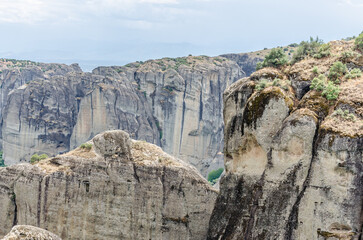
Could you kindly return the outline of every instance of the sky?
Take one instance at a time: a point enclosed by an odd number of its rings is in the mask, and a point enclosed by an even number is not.
[[[214,56],[226,53],[240,53],[281,46],[308,40],[310,36],[317,36],[326,41],[334,40],[356,35],[363,31],[363,0],[248,0],[86,0],[0,0],[0,58],[30,59],[34,61],[68,63],[79,63],[84,71],[90,71],[98,65],[123,65],[130,62],[167,57],[185,56],[189,54]]]

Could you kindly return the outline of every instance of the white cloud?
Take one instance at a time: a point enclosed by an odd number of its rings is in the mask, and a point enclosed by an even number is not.
[[[96,17],[105,18],[111,17],[118,21],[132,18],[134,22],[132,25],[129,20],[125,20],[124,26],[134,27],[138,28],[142,25],[144,26],[149,25],[144,22],[150,22],[149,18],[166,19],[170,19],[174,15],[179,15],[184,13],[175,7],[180,7],[180,3],[185,2],[189,2],[192,0],[103,0],[17,0],[1,0],[0,9],[0,23],[19,23],[32,24],[43,23],[47,24],[54,23],[62,23],[66,21],[81,21],[85,22],[90,21],[94,21]],[[187,14],[191,11],[186,8],[184,14]],[[163,14],[158,16],[154,13]],[[196,0],[199,1],[206,1],[204,0]]]
[[[363,2],[360,0],[343,0],[343,4],[347,4],[354,7],[363,7]]]

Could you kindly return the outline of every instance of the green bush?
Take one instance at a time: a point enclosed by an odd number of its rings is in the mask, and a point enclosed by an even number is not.
[[[328,44],[322,44],[319,48],[317,52],[313,56],[314,58],[318,58],[319,59],[325,57],[330,56],[331,52],[330,54],[330,45]]]
[[[223,172],[224,169],[222,168],[220,168],[216,170],[212,170],[208,175],[208,178],[207,178],[210,183],[214,184],[219,177],[220,177]]]
[[[266,55],[264,61],[260,63],[257,64],[256,69],[257,70],[258,70],[265,67],[279,67],[287,64],[288,62],[287,56],[286,55],[282,49],[278,48],[275,48],[271,50],[269,54]]]
[[[38,154],[34,154],[34,156],[33,154],[30,160],[30,164],[31,162],[32,164],[38,162],[47,158],[48,158],[48,155],[47,154],[43,154],[39,155]]]
[[[6,166],[4,162],[3,155],[3,151],[0,151],[0,167],[5,167]]]
[[[358,50],[363,51],[363,31],[355,40],[355,45]]]
[[[340,91],[340,89],[338,85],[336,85],[332,82],[331,81],[327,82],[327,80],[325,76],[321,74],[317,77],[313,79],[311,83],[310,88],[320,92],[322,92],[322,96],[323,96],[328,100],[334,100],[338,98]]]
[[[323,91],[325,88],[327,79],[326,78],[322,73],[321,75],[320,75],[312,80],[310,87],[312,89],[318,91]]]
[[[359,68],[355,68],[353,69],[345,75],[345,78],[348,79],[358,78],[362,76],[362,72]]]
[[[329,73],[328,77],[332,80],[339,82],[339,78],[343,76],[347,71],[347,69],[346,65],[339,61],[335,62],[335,64],[334,62],[329,71]]]
[[[312,71],[314,74],[320,74],[320,71],[318,67],[316,66],[315,66]]]
[[[260,91],[267,87],[268,83],[269,83],[267,79],[262,79],[255,85],[255,89],[258,91]]]
[[[84,143],[80,145],[80,148],[84,149],[91,150],[91,149],[93,145],[90,143]]]
[[[357,53],[356,53],[352,51],[345,51],[341,53],[340,56],[340,60],[345,61],[343,62],[347,62],[348,60],[353,58],[357,56]]]
[[[332,115],[334,117],[338,117],[338,116],[346,120],[354,122],[356,121],[356,119],[355,115],[349,112],[349,110],[344,110],[344,111],[341,109],[339,109],[335,111],[334,112]]]
[[[327,100],[334,100],[338,98],[340,91],[340,90],[339,86],[335,85],[333,82],[329,81],[327,85],[323,91],[322,94]]]
[[[318,53],[320,47],[323,43],[323,41],[317,37],[314,40],[311,36],[310,38],[310,41],[302,41],[299,46],[292,58],[292,62],[293,64],[302,60],[307,56],[313,56],[313,55]]]
[[[290,47],[298,47],[300,45],[296,43],[292,43],[292,44],[287,45]]]

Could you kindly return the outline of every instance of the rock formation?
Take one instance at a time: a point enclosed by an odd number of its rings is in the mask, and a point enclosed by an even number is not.
[[[14,225],[23,224],[44,228],[58,235],[63,239],[206,239],[208,224],[217,193],[197,171],[194,167],[165,153],[157,146],[141,141],[131,140],[127,133],[119,130],[105,132],[96,136],[92,140],[71,152],[41,161],[34,165],[27,163],[16,164],[5,168],[0,168],[0,236],[4,236]]]
[[[31,69],[36,77],[28,78],[17,75],[12,91],[3,95],[5,102],[2,117],[2,134],[5,163],[9,165],[22,161],[28,161],[34,153],[44,153],[51,155],[73,149],[102,131],[116,129],[126,130],[133,138],[144,140],[161,146],[165,151],[193,164],[205,175],[211,170],[223,165],[222,150],[223,143],[222,94],[225,88],[243,75],[237,64],[222,57],[190,57],[173,59],[167,58],[139,63],[129,64],[123,67],[98,67],[91,73],[83,73],[73,66],[65,67],[61,75],[46,69],[44,75],[41,67],[33,64]],[[4,83],[10,84],[11,80],[6,69],[1,74]],[[52,69],[59,69],[52,65]],[[67,71],[73,67],[74,71]]]
[[[311,81],[314,77],[313,67],[317,66],[322,73],[328,72],[331,65],[341,57],[340,53],[347,50],[354,51],[352,42],[337,41],[330,43],[331,56],[321,59],[308,58],[291,66],[280,69],[265,68],[254,73],[249,77],[236,82],[225,91],[224,99],[225,143],[224,153],[225,157],[225,174],[220,183],[220,191],[209,225],[208,239],[297,239],[301,240],[330,239],[362,239],[363,167],[363,94],[363,76],[352,79],[341,79],[340,87],[341,91],[338,99],[329,101],[323,97],[321,93],[309,88]],[[348,68],[363,68],[363,58],[359,55],[347,62]],[[344,111],[351,115],[338,115]],[[262,86],[263,80],[266,85]]]
[[[42,240],[61,240],[61,238],[50,232],[43,229],[32,226],[22,225],[18,225],[13,227],[9,234],[8,234],[2,239],[5,240],[27,240],[31,239]]]

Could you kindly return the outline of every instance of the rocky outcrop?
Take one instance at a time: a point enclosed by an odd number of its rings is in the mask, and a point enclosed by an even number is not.
[[[363,115],[361,109],[362,103],[363,77],[348,80],[342,79],[340,96],[336,101],[327,101],[320,93],[313,90],[306,91],[306,84],[292,84],[298,81],[305,81],[310,87],[310,79],[293,79],[313,69],[307,69],[312,59],[306,59],[294,66],[279,70],[273,69],[263,69],[232,85],[227,89],[224,95],[225,145],[225,174],[220,183],[220,192],[209,225],[208,239],[319,239],[352,239],[357,240],[362,238],[363,171]],[[335,51],[341,51],[341,45],[338,41],[331,43],[332,58],[339,56]],[[327,58],[316,62],[319,69],[323,69],[327,62],[335,62],[335,59]],[[340,109],[348,111],[352,114],[350,119],[339,116],[336,111]],[[269,83],[263,89],[254,87],[263,79]],[[303,68],[306,72],[295,74],[296,68]],[[292,82],[291,86],[278,84],[288,80]],[[275,77],[280,79],[273,84]]]
[[[34,165],[23,163],[0,169],[0,205],[2,206],[0,214],[0,236],[6,235],[13,225],[20,224],[32,225],[46,229],[66,239],[205,239],[207,234],[208,220],[211,214],[217,193],[197,171],[194,167],[165,153],[157,146],[141,141],[131,140],[126,132],[120,131],[109,131],[96,136],[86,144],[68,153],[44,160]]]
[[[239,65],[241,69],[244,73],[244,76],[242,77],[247,77],[251,75],[254,71],[255,73],[257,63],[263,61],[264,57],[264,55],[256,55],[252,53],[248,54],[249,53],[242,53],[238,54],[232,53],[230,54],[224,54],[220,56],[223,57],[224,57],[235,62]]]
[[[8,234],[3,238],[1,239],[6,240],[26,240],[30,239],[43,240],[61,240],[61,238],[50,232],[43,229],[32,226],[22,225],[18,225],[13,227],[9,234]]]
[[[129,64],[123,67],[98,67],[91,73],[83,73],[76,70],[60,75],[55,74],[41,75],[18,84],[24,84],[15,89],[8,95],[2,118],[2,134],[5,163],[9,165],[22,161],[28,161],[33,153],[52,155],[72,149],[87,141],[100,132],[107,130],[120,129],[127,131],[133,138],[144,140],[161,146],[165,151],[193,164],[205,175],[211,170],[223,166],[222,150],[223,142],[222,93],[227,86],[241,77],[242,73],[237,64],[224,58],[191,57],[173,59],[167,58],[139,63]]]
[[[14,90],[19,88],[21,89],[25,87],[25,84],[38,79],[46,79],[53,76],[57,76],[64,75],[70,72],[81,72],[80,67],[76,64],[69,65],[61,64],[51,64],[37,63],[29,61],[8,60],[4,59],[0,59],[0,117],[2,117],[3,109],[7,106],[9,94],[13,92]],[[2,143],[1,141],[0,145],[1,147]]]

